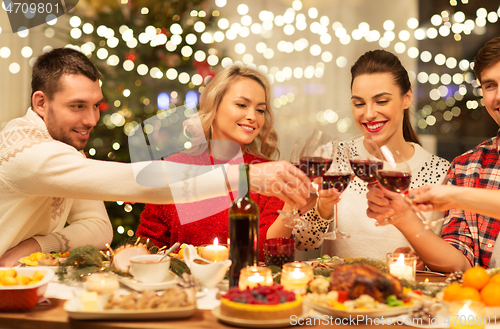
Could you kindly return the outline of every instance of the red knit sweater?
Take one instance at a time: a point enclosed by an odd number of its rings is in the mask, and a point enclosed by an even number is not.
[[[177,242],[191,244],[196,246],[213,243],[214,238],[218,237],[220,244],[226,244],[228,239],[229,223],[228,209],[232,201],[237,196],[235,192],[233,196],[219,197],[186,204],[169,204],[163,205],[147,204],[141,215],[140,224],[137,230],[137,235],[149,239],[160,247],[165,245],[170,246]],[[259,229],[259,257],[263,262],[263,246],[268,228],[278,216],[277,211],[283,208],[284,203],[279,198],[266,196],[250,191],[251,198],[258,204],[260,210]],[[179,154],[169,157],[169,161],[189,164],[204,165],[210,164],[210,156],[207,152],[195,157]],[[269,161],[250,154],[244,154],[244,163],[259,163]],[[224,209],[208,217],[202,216],[210,211],[216,212],[212,209]],[[178,212],[182,214],[183,224],[179,218]],[[195,221],[186,223],[185,217]]]

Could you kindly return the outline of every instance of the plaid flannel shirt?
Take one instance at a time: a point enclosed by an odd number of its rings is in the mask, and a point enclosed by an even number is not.
[[[496,219],[476,213],[465,211],[458,209],[451,209],[446,214],[446,220],[443,227],[442,238],[459,250],[466,256],[472,266],[481,266],[487,268],[489,263],[495,242],[500,229],[500,219]],[[500,189],[500,166],[499,147],[500,129],[496,136],[480,144],[475,148],[454,159],[449,170],[447,175],[450,184],[458,186],[493,189]]]

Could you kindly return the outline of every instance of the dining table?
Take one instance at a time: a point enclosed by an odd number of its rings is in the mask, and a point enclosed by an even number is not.
[[[64,307],[65,302],[84,288],[82,284],[70,286],[53,281],[48,286],[44,303],[40,303],[31,310],[23,312],[0,312],[0,329],[89,329],[154,328],[191,328],[195,329],[230,328],[235,328],[220,321],[208,308],[216,304],[214,292],[212,301],[206,296],[203,302],[198,301],[198,308],[191,317],[183,319],[149,320],[77,320],[70,318]],[[309,319],[310,325],[305,321],[301,326],[309,328],[323,328],[328,323],[334,324],[334,318],[325,321],[325,317]],[[445,282],[446,275],[428,274],[424,273],[417,273],[416,281]],[[342,326],[362,329],[379,327],[379,325],[363,323],[350,324],[344,322]],[[199,308],[201,303],[205,309]],[[294,322],[295,326],[299,325],[298,322]],[[401,326],[408,327],[402,323]]]

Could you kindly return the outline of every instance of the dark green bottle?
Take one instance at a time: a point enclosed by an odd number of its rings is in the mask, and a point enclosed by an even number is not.
[[[239,171],[239,185],[238,196],[229,209],[229,257],[232,262],[229,272],[229,283],[230,287],[238,286],[240,273],[240,270],[248,265],[253,265],[258,263],[259,257],[259,216],[260,214],[258,205],[251,199],[249,185],[249,164],[240,164]]]

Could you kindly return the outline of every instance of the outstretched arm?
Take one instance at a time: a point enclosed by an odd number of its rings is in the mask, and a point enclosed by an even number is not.
[[[500,190],[491,190],[487,189],[446,185],[428,185],[415,189],[410,192],[410,197],[416,204],[416,208],[422,211],[442,211],[457,208],[468,211],[482,214],[491,217],[500,218],[500,207],[498,206],[500,198]]]
[[[367,216],[375,219],[381,223],[392,216],[391,223],[404,235],[427,266],[433,270],[444,272],[451,272],[459,270],[465,270],[471,266],[470,262],[464,254],[446,241],[439,237],[430,230],[425,230],[424,224],[417,216],[410,207],[398,193],[391,192],[376,185],[369,185],[367,195],[368,203]]]

